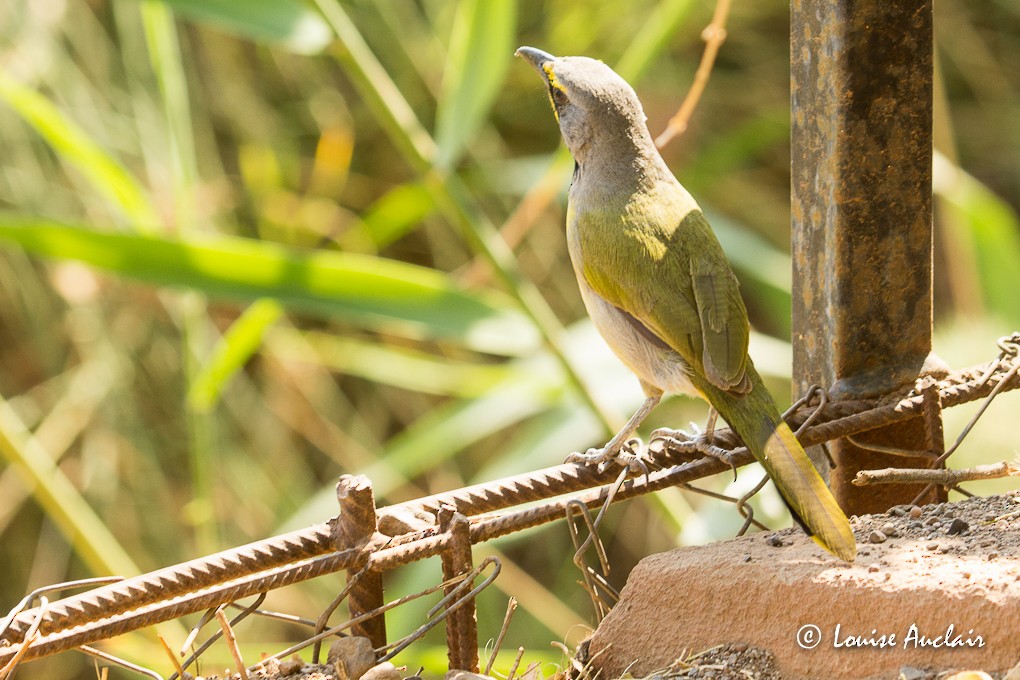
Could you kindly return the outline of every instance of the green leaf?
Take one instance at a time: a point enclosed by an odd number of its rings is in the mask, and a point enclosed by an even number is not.
[[[459,4],[453,26],[441,93],[437,106],[436,140],[438,148],[435,165],[442,169],[449,169],[456,163],[487,114],[501,87],[507,67],[512,57],[514,47],[516,4],[513,0],[463,0]]]
[[[0,97],[37,131],[51,148],[65,161],[79,170],[95,190],[143,230],[152,229],[157,223],[155,212],[141,187],[134,178],[117,160],[98,145],[74,121],[67,117],[46,97],[0,72]]]
[[[268,242],[228,236],[192,236],[187,240],[91,231],[32,217],[0,215],[0,239],[15,243],[34,255],[78,260],[117,274],[158,285],[193,289],[214,296],[248,301],[267,296],[296,309],[340,318],[377,330],[419,339],[442,339],[456,341],[471,349],[499,354],[519,354],[533,349],[537,343],[536,329],[521,315],[505,296],[494,291],[475,293],[463,292],[450,276],[436,270],[373,256],[327,251],[303,251]]]
[[[297,0],[167,0],[163,0],[173,11],[183,17],[211,25],[240,37],[258,42],[278,45],[298,54],[312,54],[320,52],[330,43],[333,35],[321,16]]]
[[[205,362],[192,380],[188,395],[188,401],[192,408],[200,412],[209,411],[219,398],[226,383],[257,352],[268,329],[285,313],[277,301],[270,299],[260,299],[249,306],[218,341],[209,360]]]

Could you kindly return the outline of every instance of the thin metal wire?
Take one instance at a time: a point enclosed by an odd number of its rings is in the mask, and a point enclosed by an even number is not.
[[[218,629],[196,650],[181,665],[181,669],[185,670],[192,664],[211,646],[222,637],[223,633],[222,629]],[[267,593],[260,593],[256,600],[250,605],[244,608],[235,618],[230,621],[231,628],[258,610],[257,609],[266,599]],[[209,611],[220,612],[232,603],[227,603]],[[175,680],[178,676],[176,670],[167,680]]]
[[[365,613],[346,622],[323,631],[282,651],[268,657],[247,669],[252,672],[262,663],[271,659],[280,659],[304,649],[318,641],[331,637],[363,621],[386,612],[405,603],[431,594],[448,586],[450,582],[443,582],[413,594],[402,597],[388,603],[374,610]]]
[[[686,482],[676,485],[683,489],[689,491],[715,499],[727,502],[736,505],[741,499],[729,496],[691,485]],[[753,518],[753,512],[750,521],[756,527],[764,531],[770,531],[770,528],[761,522]]]
[[[977,412],[963,429],[952,446],[933,461],[932,467],[937,467],[945,462],[960,446],[995,398],[1003,391],[1005,387],[1020,371],[1020,333],[1015,333],[1010,336],[1003,336],[996,342],[1001,351],[998,359],[990,365],[977,386],[984,387],[1007,358],[1013,358],[1012,366],[986,397]],[[915,505],[934,488],[935,484],[928,484],[915,498],[911,503]],[[969,496],[969,492],[965,492],[957,486],[957,490]]]
[[[441,600],[427,615],[434,618],[400,641],[386,647],[393,647],[389,652],[379,659],[379,664],[395,657],[398,653],[423,636],[431,629],[474,598],[497,578],[501,570],[501,562],[494,556],[488,556],[476,567],[465,575],[461,584]],[[457,593],[469,584],[490,564],[494,565],[492,574],[477,586],[451,604],[447,605]],[[437,617],[435,613],[443,606],[447,606]]]
[[[0,680],[13,680],[16,671],[29,648],[29,644],[34,638],[38,631],[47,609],[49,602],[45,595],[37,595],[39,603],[35,618],[26,636],[27,643],[21,647],[11,660],[0,669]]]
[[[135,664],[128,661],[86,645],[83,645],[74,649],[91,657],[97,658],[121,667],[138,674],[153,678],[156,680],[163,680],[163,676],[155,671]]]
[[[761,525],[754,518],[754,513],[753,508],[748,501],[762,489],[766,485],[770,478],[766,473],[761,480],[750,490],[739,498],[736,502],[736,508],[744,519],[744,522],[741,528],[736,534],[736,536],[743,536],[752,524]]]
[[[612,605],[602,599],[596,586],[596,580],[608,586],[604,577],[610,573],[610,564],[598,531],[608,508],[612,503],[627,477],[629,470],[625,469],[619,473],[616,481],[609,488],[597,517],[593,520],[587,505],[577,500],[568,501],[565,512],[569,533],[575,550],[572,560],[576,567],[581,571],[583,579],[582,584],[592,601],[598,622],[603,619]],[[590,547],[594,547],[601,570],[601,577],[586,563],[586,553]],[[575,514],[580,515],[588,531],[587,537],[583,542],[579,542],[579,533],[574,522]],[[648,478],[645,474],[646,484]]]
[[[361,576],[367,572],[369,565],[367,561],[365,565],[358,571],[348,578],[347,582],[341,592],[324,610],[315,623],[314,630],[316,634],[320,633],[326,628],[329,619],[332,614],[347,597],[350,592],[356,585]],[[321,640],[317,640],[313,646],[312,659],[312,664],[318,664],[321,650]]]

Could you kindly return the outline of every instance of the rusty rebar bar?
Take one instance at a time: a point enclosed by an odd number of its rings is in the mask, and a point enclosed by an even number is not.
[[[39,620],[39,636],[29,644],[23,660],[48,655],[326,574],[353,568],[363,551],[351,546],[335,551],[334,520],[129,579],[50,603],[42,615],[34,608],[15,615],[0,639],[0,669],[19,653],[31,624]],[[565,465],[425,498],[404,507],[437,507],[439,502],[449,502],[463,515],[475,515],[468,526],[472,544],[563,518],[568,504],[575,499],[591,508],[605,502],[615,470],[599,475],[589,468]],[[817,411],[816,418],[800,437],[808,446],[919,416],[926,409],[924,393],[912,393],[876,401],[834,401],[821,408],[807,405],[789,418],[795,429]],[[943,409],[1020,386],[1020,375],[1011,369],[1019,359],[1014,357],[951,373],[937,384]],[[668,449],[655,459],[665,468],[623,483],[615,499],[621,500],[709,476],[731,468],[713,457],[672,464]],[[368,557],[369,571],[380,572],[437,554],[448,548],[450,537],[433,530],[395,537]],[[738,466],[753,460],[728,430],[715,430],[714,443],[733,450],[729,460]],[[483,514],[544,498],[548,503],[500,515]]]
[[[358,578],[348,595],[348,606],[352,617],[357,617],[364,613],[379,609],[384,604],[383,593],[382,573],[378,571],[369,571],[363,574],[358,573],[367,562],[371,549],[370,544],[376,534],[377,521],[375,501],[371,482],[365,475],[342,475],[337,484],[337,496],[340,507],[340,514],[336,521],[337,549],[347,546],[355,546],[361,550],[358,561],[347,570],[347,580]],[[354,627],[352,633],[369,639],[375,649],[386,645],[386,635],[385,618],[382,614],[368,619]]]
[[[479,669],[478,636],[475,602],[473,598],[448,616],[446,624],[447,632],[448,661],[450,670],[464,670],[477,673]],[[439,513],[440,529],[449,535],[448,546],[441,556],[444,581],[448,582],[473,570],[472,549],[468,518],[449,506],[444,506]],[[446,595],[451,595],[456,586],[451,584],[446,590]]]

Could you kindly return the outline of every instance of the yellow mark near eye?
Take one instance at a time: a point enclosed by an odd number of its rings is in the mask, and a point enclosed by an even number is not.
[[[543,70],[547,77],[550,87],[566,94],[566,90],[563,85],[559,82],[553,70],[553,65],[551,62],[547,62],[542,65]],[[552,93],[550,91],[550,103],[557,121],[559,121],[559,117],[557,108],[555,102],[552,97]]]
[[[566,93],[566,91],[562,84],[559,82],[553,70],[553,65],[551,62],[547,62],[542,65],[542,67],[547,76],[550,85],[555,88]]]

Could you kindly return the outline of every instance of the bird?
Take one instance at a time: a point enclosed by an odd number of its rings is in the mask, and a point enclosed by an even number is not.
[[[575,162],[566,211],[566,239],[568,252],[584,305],[595,327],[620,360],[636,375],[647,399],[607,445],[567,459],[596,465],[625,458],[635,431],[666,393],[701,397],[734,429],[774,482],[795,519],[818,544],[844,561],[853,561],[857,547],[849,521],[782,416],[748,355],[749,321],[736,278],[722,248],[698,204],[671,172],[651,138],[641,103],[632,87],[605,63],[585,56],[556,57],[535,47],[522,46],[516,51],[543,79],[563,139]]]

